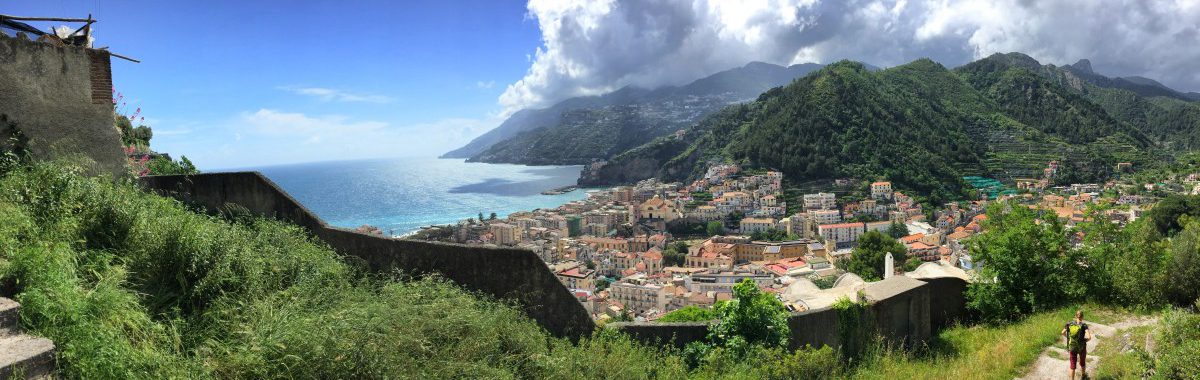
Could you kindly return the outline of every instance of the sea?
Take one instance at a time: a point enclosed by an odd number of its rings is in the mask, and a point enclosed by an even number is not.
[[[351,228],[367,225],[378,227],[390,235],[405,235],[416,231],[425,226],[450,224],[482,214],[486,217],[493,213],[502,218],[513,212],[555,207],[587,196],[585,190],[576,190],[558,195],[541,195],[543,191],[574,185],[581,171],[582,166],[531,166],[502,164],[468,163],[460,159],[414,158],[320,162],[251,168],[246,169],[260,171],[329,224]]]

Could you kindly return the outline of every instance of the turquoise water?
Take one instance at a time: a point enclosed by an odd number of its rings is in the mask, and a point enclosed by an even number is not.
[[[453,223],[460,220],[494,212],[503,217],[512,212],[555,207],[568,202],[585,198],[586,192],[579,190],[560,195],[540,195],[542,191],[575,184],[581,168],[577,166],[530,166],[497,164],[467,163],[460,159],[402,158],[397,159],[325,162],[254,168],[264,174],[328,223],[344,227],[356,227],[366,224],[379,227],[387,233],[402,234],[418,230],[422,226]]]

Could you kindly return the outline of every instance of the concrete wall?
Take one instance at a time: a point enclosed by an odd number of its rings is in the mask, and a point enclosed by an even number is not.
[[[965,280],[953,277],[921,279],[930,284],[930,297],[931,329],[938,330],[959,323],[971,322],[966,306],[966,291],[968,284]]]
[[[143,178],[142,185],[146,188],[214,212],[226,211],[231,204],[243,207],[253,214],[285,220],[305,227],[339,253],[363,260],[374,271],[388,271],[399,269],[414,275],[437,273],[469,290],[499,298],[515,300],[522,310],[546,330],[557,336],[576,338],[590,334],[596,326],[584,308],[532,251],[391,239],[330,226],[308,210],[268,179],[256,172],[205,174],[186,176],[155,176]]]
[[[30,140],[30,148],[35,159],[48,159],[65,155],[80,154],[95,161],[100,170],[115,173],[123,171],[125,163],[119,133],[114,126],[110,58],[108,52],[73,46],[58,46],[32,41],[20,34],[14,38],[0,33],[0,115],[6,115]]]
[[[954,291],[954,282],[934,282],[928,283],[904,277],[894,277],[887,280],[871,284],[864,293],[870,306],[869,323],[873,324],[872,328],[889,342],[911,346],[927,342],[935,331],[931,309],[934,294],[947,294]],[[824,308],[791,314],[787,320],[790,331],[789,346],[794,349],[810,346],[814,347],[827,346],[838,348],[842,345],[839,329],[838,309]],[[634,339],[651,344],[659,344],[673,341],[675,345],[681,347],[692,341],[703,341],[706,333],[705,323],[614,323],[606,326],[630,334]]]
[[[652,345],[673,345],[677,347],[683,347],[692,342],[705,341],[708,331],[708,322],[670,323],[633,322],[607,323],[606,328],[612,328],[627,334],[636,341]]]

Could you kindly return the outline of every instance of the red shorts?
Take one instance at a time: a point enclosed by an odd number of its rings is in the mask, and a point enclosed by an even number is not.
[[[1069,363],[1071,371],[1076,369],[1077,361],[1082,367],[1086,367],[1086,359],[1087,353],[1085,349],[1084,351],[1080,352],[1069,352]]]

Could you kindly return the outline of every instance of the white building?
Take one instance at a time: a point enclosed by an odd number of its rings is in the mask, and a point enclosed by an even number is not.
[[[803,195],[804,207],[809,210],[831,210],[836,209],[836,196],[832,193],[817,193],[815,194],[807,194]]]

